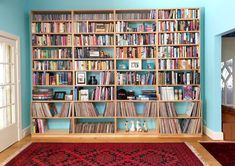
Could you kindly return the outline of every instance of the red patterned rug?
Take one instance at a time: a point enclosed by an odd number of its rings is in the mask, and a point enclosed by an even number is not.
[[[5,165],[10,166],[50,166],[48,165],[59,166],[75,165],[82,166],[84,165],[89,166],[118,166],[116,165],[122,166],[126,165],[137,166],[149,166],[153,165],[160,166],[189,166],[200,166],[204,164],[200,161],[197,157],[190,149],[185,143],[33,143],[25,149]]]
[[[235,166],[235,143],[201,143],[202,146],[218,161],[224,166]]]

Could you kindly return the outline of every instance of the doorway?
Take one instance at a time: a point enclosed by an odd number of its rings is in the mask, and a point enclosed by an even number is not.
[[[235,140],[235,84],[234,80],[235,74],[234,69],[235,71],[235,32],[232,32],[222,36],[222,44],[221,65],[221,87],[222,115],[222,124],[224,136],[224,140]]]
[[[19,140],[21,136],[21,119],[20,96],[20,67],[19,62],[20,57],[19,50],[19,41],[18,37],[12,35],[4,32],[0,32],[0,152]]]

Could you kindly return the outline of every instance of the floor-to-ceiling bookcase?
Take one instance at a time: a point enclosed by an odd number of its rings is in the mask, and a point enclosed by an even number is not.
[[[122,135],[181,136],[202,136],[202,114],[200,92],[200,10],[196,8],[175,8],[173,9],[142,9],[114,10],[32,11],[31,18],[32,46],[32,102],[31,106],[32,122],[32,136],[59,135]]]

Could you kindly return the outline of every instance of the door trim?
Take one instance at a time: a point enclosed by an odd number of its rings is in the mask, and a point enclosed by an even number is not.
[[[15,68],[17,73],[16,76],[16,91],[17,99],[16,103],[17,113],[17,119],[18,141],[22,139],[22,117],[21,100],[22,102],[21,95],[21,62],[20,45],[20,38],[18,36],[11,34],[7,32],[0,31],[0,37],[6,38],[12,40],[14,40],[16,42],[16,46],[15,51],[16,49],[16,55],[15,60],[16,60],[15,64],[16,66]]]

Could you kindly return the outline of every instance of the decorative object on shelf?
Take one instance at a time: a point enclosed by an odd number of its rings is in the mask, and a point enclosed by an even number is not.
[[[147,60],[146,67],[147,70],[154,69],[154,62],[150,62],[152,61],[148,62]]]
[[[129,122],[127,120],[125,123],[125,131],[128,132],[129,132],[129,127],[128,126]]]
[[[178,89],[175,89],[175,92],[174,99],[177,100],[179,99],[179,93]]]
[[[119,89],[117,93],[117,98],[120,100],[126,100],[127,98],[127,93],[125,89]]]
[[[138,132],[142,132],[142,127],[139,120],[137,120],[136,125],[136,129]]]
[[[76,72],[76,85],[86,85],[86,72]]]
[[[131,124],[130,131],[132,131],[132,132],[136,131],[135,124],[135,123],[132,119]]]
[[[127,99],[130,100],[135,100],[135,92],[132,90],[131,90],[127,92]]]
[[[68,101],[72,101],[73,99],[73,95],[71,94],[67,95],[65,95],[65,100]]]
[[[119,64],[118,67],[118,69],[124,70],[128,68],[127,67],[125,64]]]
[[[59,91],[61,92],[58,91],[54,93],[54,95],[53,99],[56,100],[64,100],[65,98],[65,96],[66,92]]]
[[[96,76],[90,76],[90,80],[89,78],[88,83],[90,85],[97,85],[98,81],[97,82]]]
[[[141,70],[142,68],[142,61],[140,60],[129,60],[129,70]]]
[[[88,101],[89,99],[89,90],[87,89],[83,89],[79,90],[79,100],[82,101]]]
[[[90,50],[89,53],[89,57],[92,58],[99,58],[100,56],[100,52],[97,50]]]
[[[143,123],[143,130],[144,132],[148,132],[147,122],[145,120]]]
[[[178,92],[178,100],[182,100],[183,99],[182,90],[183,89],[179,89]]]

